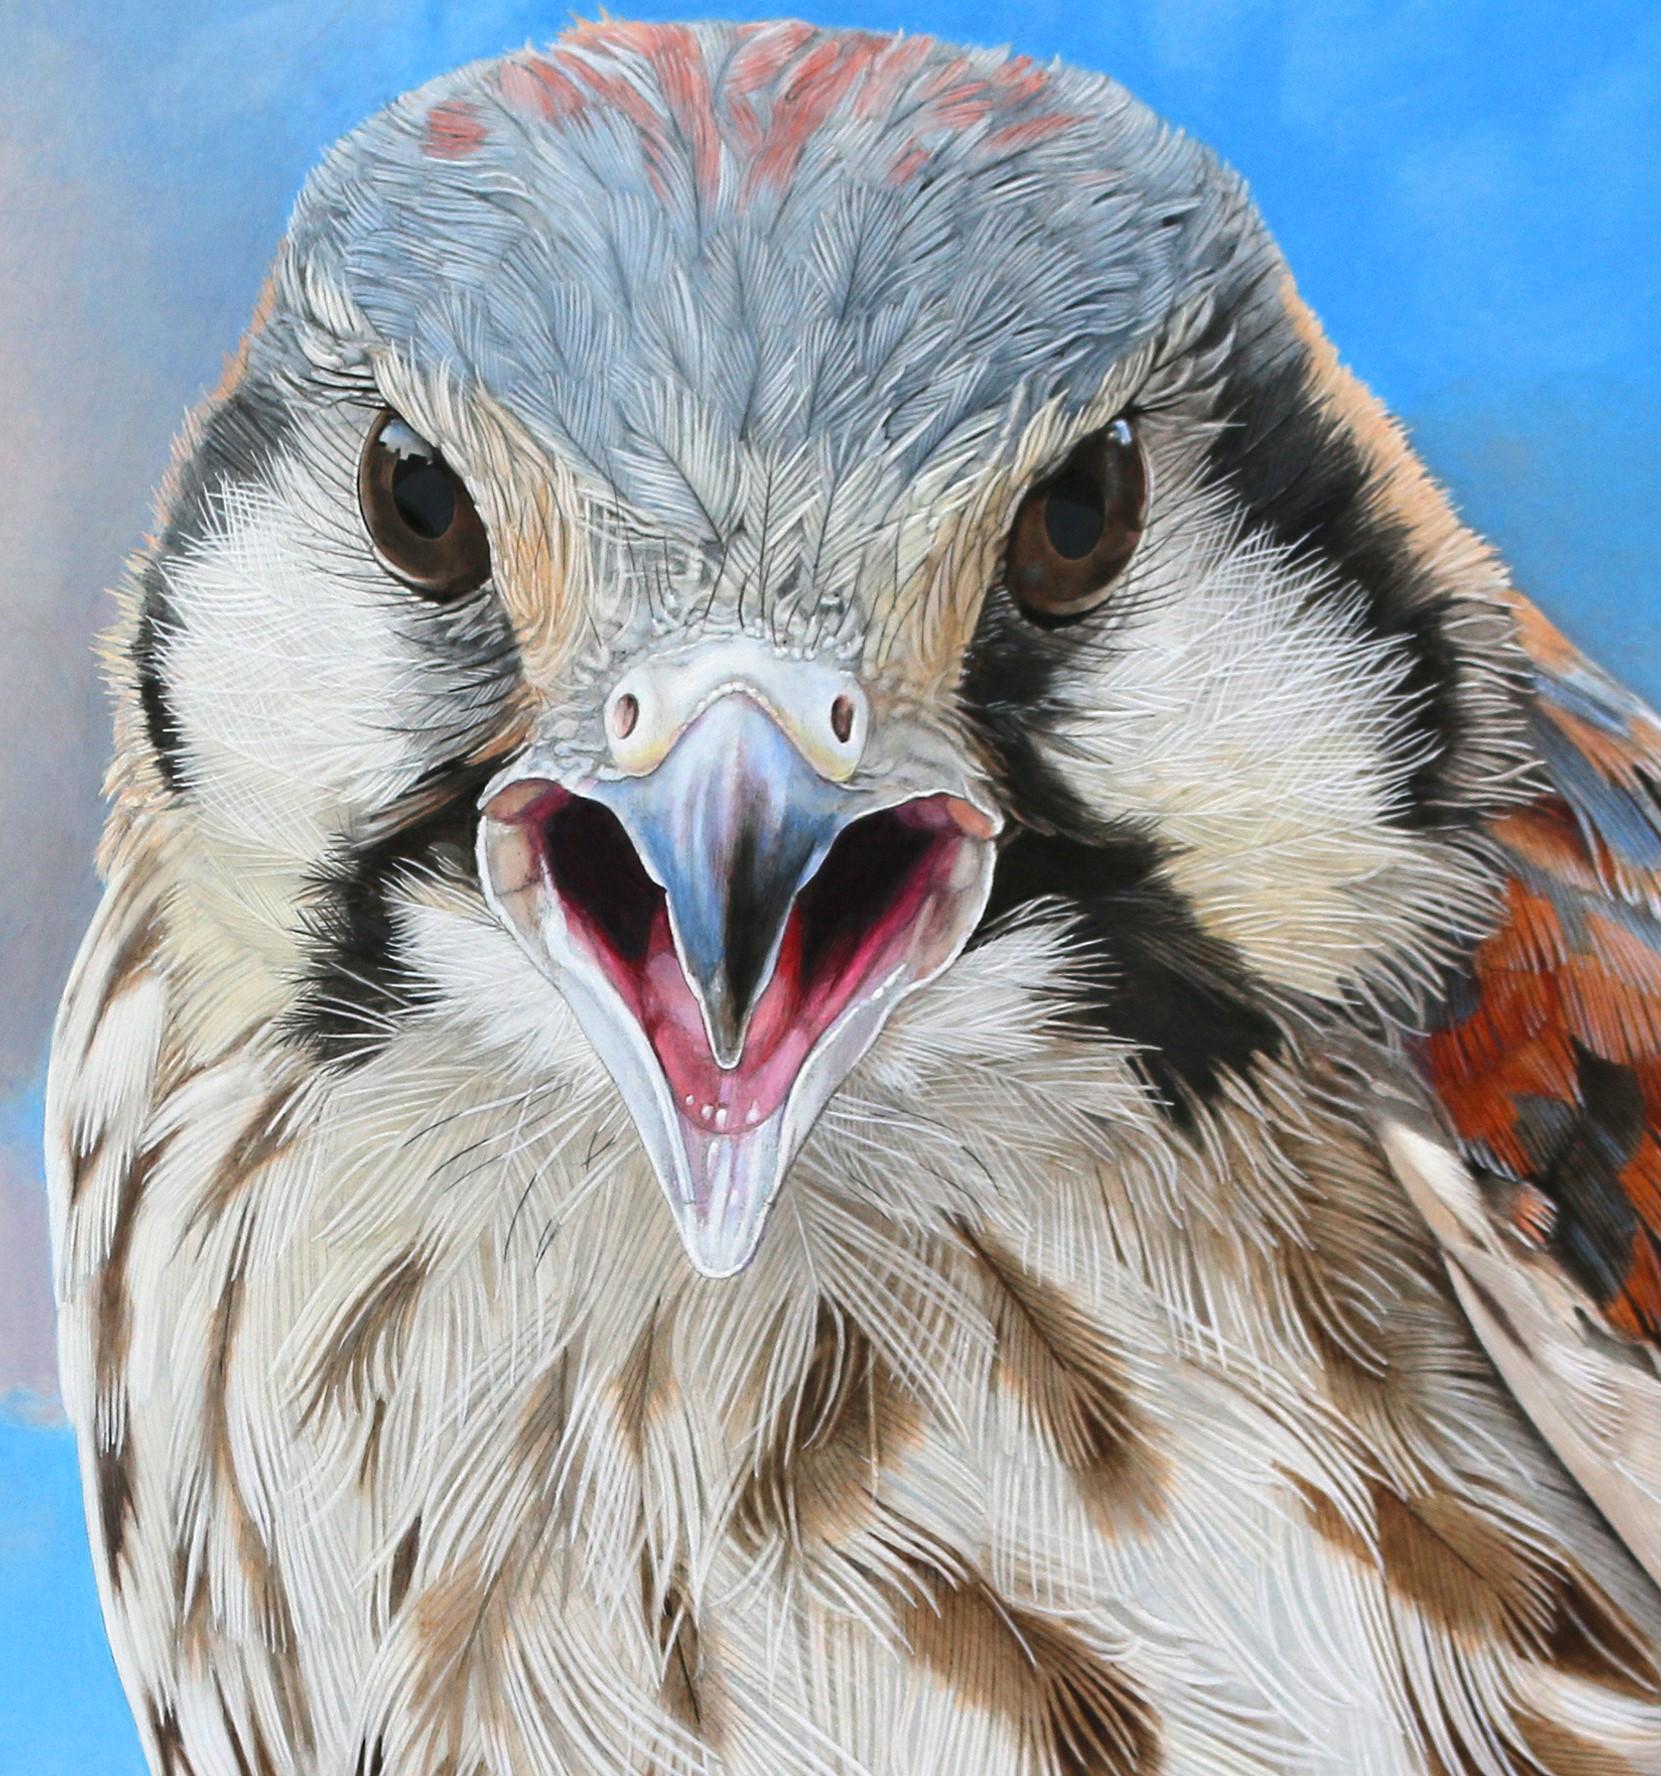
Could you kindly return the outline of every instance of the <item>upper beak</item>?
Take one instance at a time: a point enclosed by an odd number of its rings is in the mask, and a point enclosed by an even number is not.
[[[649,876],[663,888],[675,951],[700,1010],[712,1055],[721,1069],[737,1069],[759,997],[776,970],[784,929],[798,893],[819,868],[851,812],[849,794],[816,774],[772,718],[742,693],[725,696],[699,716],[652,774],[596,786],[591,793],[616,813]]]
[[[871,734],[863,691],[847,674],[776,656],[753,642],[721,642],[629,675],[607,700],[614,769],[569,778],[534,748],[487,790],[478,846],[489,902],[568,1001],[620,1089],[667,1196],[693,1265],[710,1277],[735,1273],[752,1258],[783,1176],[819,1114],[904,996],[946,968],[967,942],[987,901],[997,823],[948,743],[919,725]]]

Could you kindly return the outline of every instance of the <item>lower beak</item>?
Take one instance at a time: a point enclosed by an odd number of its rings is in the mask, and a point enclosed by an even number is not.
[[[649,772],[567,782],[528,757],[487,791],[479,842],[482,877],[492,906],[567,1000],[624,1097],[696,1269],[711,1277],[735,1274],[752,1259],[785,1173],[827,1102],[880,1032],[899,1000],[944,970],[959,954],[982,914],[990,884],[996,817],[975,803],[943,744],[930,734],[884,748],[889,762],[871,789],[833,782],[811,764],[778,721],[740,686],[705,706]]]

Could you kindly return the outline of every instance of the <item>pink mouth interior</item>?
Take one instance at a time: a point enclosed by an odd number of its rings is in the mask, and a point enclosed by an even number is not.
[[[814,1045],[858,995],[892,973],[929,939],[930,911],[939,904],[963,835],[943,796],[922,798],[857,819],[844,829],[791,908],[773,973],[757,1004],[737,1067],[722,1069],[711,1051],[698,1004],[675,952],[664,891],[648,876],[618,819],[598,802],[557,789],[537,812],[547,873],[563,904],[572,933],[585,941],[643,1030],[662,1067],[682,1119],[706,1134],[738,1134],[777,1112]]]

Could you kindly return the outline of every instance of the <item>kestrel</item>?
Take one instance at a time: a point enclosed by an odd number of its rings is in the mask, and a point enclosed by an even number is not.
[[[439,80],[370,119],[309,180],[240,353],[185,432],[108,655],[119,708],[102,902],[54,1040],[49,1137],[64,1368],[108,1630],[153,1768],[174,1776],[832,1776],[1614,1776],[1661,1771],[1661,735],[1654,716],[1547,626],[1324,339],[1236,176],[1105,78],[1005,54],[789,23],[646,27],[608,21]]]

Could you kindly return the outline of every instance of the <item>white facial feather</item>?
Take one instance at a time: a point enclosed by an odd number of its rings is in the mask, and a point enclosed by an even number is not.
[[[1306,563],[1209,502],[1196,502],[1197,514],[1167,513],[1150,563],[1127,593],[1128,612],[1099,648],[1081,647],[1071,671],[1053,761],[1087,808],[1143,824],[1169,849],[1165,870],[1205,930],[1229,944],[1272,986],[1328,999],[1370,976],[1418,981],[1454,931],[1480,918],[1481,894],[1470,882],[1470,866],[1403,826],[1409,779],[1426,755],[1398,743],[1410,705],[1406,649],[1368,627],[1359,594],[1347,592],[1328,569]]]
[[[397,719],[412,703],[414,664],[399,644],[394,615],[402,594],[367,556],[360,530],[347,528],[338,477],[324,479],[307,463],[290,456],[275,463],[269,487],[226,490],[216,503],[218,528],[165,568],[171,599],[184,616],[171,643],[179,718],[191,732],[197,781],[193,804],[215,839],[305,866],[339,834],[385,806],[408,780],[412,748]]]

